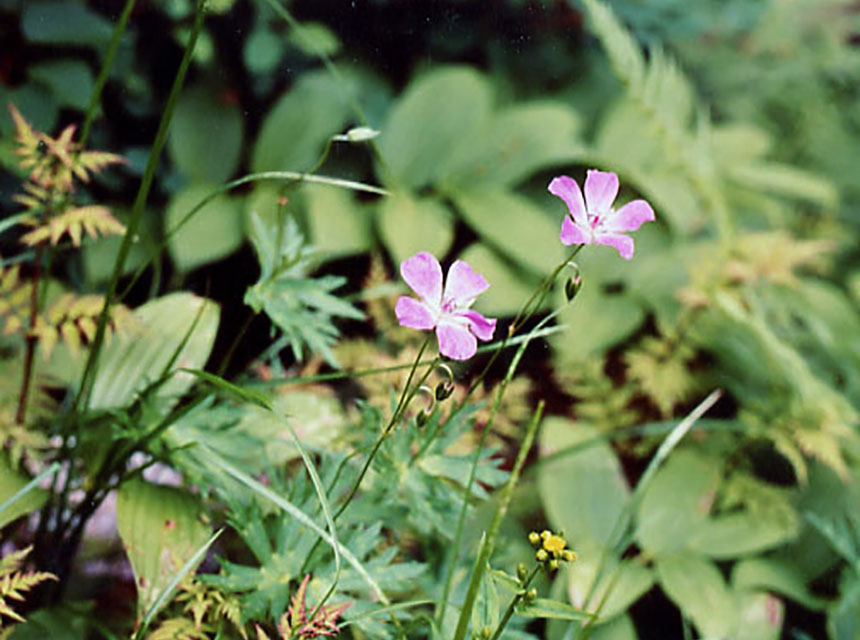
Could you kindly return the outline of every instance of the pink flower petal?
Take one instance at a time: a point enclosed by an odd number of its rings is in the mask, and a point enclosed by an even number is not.
[[[471,333],[467,327],[460,324],[456,324],[451,322],[443,321],[436,327],[436,333],[439,343],[439,351],[443,355],[456,360],[466,360],[472,357],[475,353],[477,349],[477,341],[475,336]]]
[[[566,204],[571,214],[576,222],[581,225],[587,225],[587,215],[583,198],[582,193],[577,183],[574,179],[567,176],[560,176],[553,179],[548,187],[549,192],[561,198]]]
[[[574,244],[586,244],[590,242],[589,237],[571,220],[569,216],[565,216],[563,222],[560,236],[562,244],[568,246]]]
[[[619,209],[612,218],[606,221],[604,228],[612,232],[621,231],[636,231],[643,223],[655,220],[655,215],[651,206],[645,200],[639,199],[630,202]]]
[[[468,320],[472,334],[483,341],[488,341],[492,339],[496,326],[497,320],[488,318],[473,310],[469,310],[458,314]]]
[[[484,276],[474,271],[469,264],[457,259],[448,270],[443,297],[444,302],[454,302],[459,309],[470,306],[478,295],[490,287]]]
[[[401,262],[401,275],[409,286],[423,299],[431,304],[440,305],[442,296],[442,283],[443,279],[441,267],[437,259],[431,254],[427,252],[421,252]]]
[[[589,170],[586,177],[584,189],[588,212],[593,215],[602,213],[609,210],[617,195],[619,187],[618,176],[614,173],[595,170]]]
[[[414,329],[425,330],[433,329],[436,325],[436,314],[422,302],[411,297],[403,296],[398,299],[395,308],[395,313],[400,325]]]
[[[626,235],[610,233],[606,233],[597,235],[594,240],[595,243],[614,247],[624,259],[630,260],[634,252],[634,243],[633,239]]]

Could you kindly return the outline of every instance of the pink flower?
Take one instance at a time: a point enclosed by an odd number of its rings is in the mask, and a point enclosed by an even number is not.
[[[560,176],[553,179],[547,189],[566,203],[570,213],[563,221],[560,239],[564,245],[597,243],[614,247],[624,259],[631,259],[634,252],[634,240],[622,232],[636,231],[643,223],[656,219],[653,210],[645,200],[640,199],[629,202],[616,211],[611,207],[617,195],[619,186],[618,178],[615,173],[589,170],[585,182],[585,199],[575,179],[565,176]]]
[[[459,260],[454,262],[449,270],[443,292],[443,278],[441,266],[434,256],[426,252],[421,252],[401,262],[401,274],[408,285],[419,296],[420,300],[407,296],[400,297],[396,303],[395,312],[400,325],[421,330],[431,330],[435,328],[441,354],[456,360],[466,360],[473,356],[477,349],[477,339],[487,341],[492,338],[496,325],[496,319],[489,319],[469,309],[479,295],[490,286],[482,275],[475,272],[469,264]]]

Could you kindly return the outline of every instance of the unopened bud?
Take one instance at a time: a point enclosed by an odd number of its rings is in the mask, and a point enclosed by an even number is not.
[[[541,563],[546,562],[549,556],[547,552],[543,549],[538,549],[535,555],[536,560]]]
[[[577,559],[577,555],[574,551],[568,550],[564,550],[562,553],[564,560],[568,562],[573,562]]]
[[[532,601],[536,599],[538,594],[536,589],[537,588],[533,587],[527,591],[526,596],[525,596],[527,601]]]
[[[524,563],[519,563],[517,566],[517,576],[520,582],[524,582],[528,575],[528,569]]]
[[[529,533],[528,538],[529,541],[532,546],[536,547],[540,546],[541,542],[541,536],[537,532],[533,531]]]
[[[428,414],[422,411],[416,415],[416,424],[419,429],[424,427],[428,419]]]
[[[488,626],[486,626],[481,629],[480,636],[483,640],[489,640],[492,636],[492,629]]]
[[[437,401],[441,402],[445,400],[451,396],[454,390],[454,385],[449,381],[444,381],[439,383],[436,387],[435,392],[435,397]]]
[[[549,561],[548,565],[551,570],[558,570],[560,566],[560,563],[558,559],[553,559]]]
[[[572,302],[581,288],[582,284],[582,279],[578,274],[568,279],[565,285],[565,295],[568,302]]]

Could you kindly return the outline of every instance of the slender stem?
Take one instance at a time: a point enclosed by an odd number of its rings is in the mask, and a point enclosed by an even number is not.
[[[39,244],[37,248],[33,263],[33,270],[31,278],[30,305],[29,313],[28,330],[25,340],[26,344],[23,369],[23,374],[19,394],[15,422],[20,425],[25,424],[28,399],[33,370],[33,363],[38,337],[35,332],[38,317],[39,285],[43,245]]]
[[[81,148],[85,147],[98,107],[101,95],[120,44],[122,36],[125,30],[136,0],[126,0],[125,6],[115,27],[98,76],[91,94],[79,140],[79,144]]]
[[[501,634],[515,611],[516,607],[522,599],[526,596],[529,587],[541,568],[541,564],[537,564],[531,571],[521,589],[512,599],[504,613],[500,622],[490,640],[498,640]]]
[[[88,406],[100,354],[104,339],[111,305],[115,297],[124,266],[141,222],[144,209],[166,139],[171,119],[189,67],[197,38],[202,28],[205,14],[204,1],[198,2],[194,23],[185,48],[184,54],[161,117],[156,135],[132,210],[124,237],[117,255],[105,300],[99,316],[96,334],[90,349],[79,392],[75,400],[76,409],[82,398],[84,403],[84,407]]]
[[[429,336],[422,345],[413,364],[397,405],[387,425],[376,441],[367,457],[363,466],[347,497],[334,515],[334,521],[345,511],[358,490],[363,479],[367,472],[372,461],[382,444],[399,420],[414,395],[432,371],[433,367],[428,367],[421,379],[411,390],[410,386],[425,350],[430,340]]]

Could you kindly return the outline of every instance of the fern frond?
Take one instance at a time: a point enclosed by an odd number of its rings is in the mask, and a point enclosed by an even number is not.
[[[74,246],[80,246],[81,235],[85,232],[93,238],[97,238],[99,234],[103,235],[114,234],[121,235],[125,233],[125,227],[112,215],[107,207],[98,205],[89,205],[68,210],[52,218],[43,225],[26,234],[21,238],[21,242],[29,246],[34,246],[49,241],[51,245],[56,245],[63,236],[68,234]]]
[[[9,554],[0,560],[0,617],[4,616],[23,623],[24,618],[13,610],[7,600],[23,602],[25,598],[24,594],[39,584],[48,580],[57,580],[56,576],[47,572],[21,572],[20,568],[32,547],[26,548]],[[0,621],[0,627],[2,627],[2,621]]]
[[[121,155],[100,151],[83,151],[77,155],[73,164],[72,169],[77,177],[83,182],[88,182],[92,173],[99,173],[112,164],[125,164],[126,160]]]
[[[147,640],[208,640],[208,636],[200,629],[196,627],[193,621],[186,618],[173,618],[165,621],[151,633],[147,636]]]

